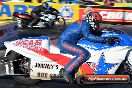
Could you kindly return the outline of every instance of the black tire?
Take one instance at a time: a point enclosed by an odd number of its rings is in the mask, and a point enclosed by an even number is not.
[[[129,75],[130,78],[129,83],[132,84],[132,68],[131,70],[132,66],[131,67],[130,63],[126,62],[128,63],[124,62],[122,63],[121,63],[120,67],[117,69],[116,74],[123,75]]]
[[[59,30],[61,30],[65,28],[66,24],[65,20],[62,16],[61,18],[57,18],[53,21],[52,26],[52,28]],[[59,25],[57,24],[55,23],[59,23]]]
[[[27,58],[13,51],[9,54],[11,55],[8,55],[8,62],[9,70],[11,70],[11,66],[13,67],[14,73],[17,74],[28,74],[25,76],[12,76],[16,81],[16,82],[24,84],[34,84],[40,81],[41,80],[35,79],[31,79],[29,75],[29,73],[27,73],[29,70],[30,69],[25,69],[26,71],[26,73],[24,71],[23,73],[22,66],[20,68],[20,64],[26,61],[23,60],[26,60],[27,61],[26,64],[27,62],[29,67],[30,65],[30,59]],[[13,62],[13,64],[12,66],[11,63],[9,62]],[[24,65],[23,66],[24,68]]]

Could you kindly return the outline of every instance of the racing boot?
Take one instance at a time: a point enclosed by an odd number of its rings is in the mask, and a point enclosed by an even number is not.
[[[67,72],[65,69],[61,69],[60,73],[61,71],[60,75],[63,76],[64,80],[69,83],[72,84],[76,83],[75,82],[73,79],[72,74]]]
[[[39,20],[35,19],[33,21],[29,23],[28,27],[31,28],[33,28],[33,25],[37,23],[38,21]]]

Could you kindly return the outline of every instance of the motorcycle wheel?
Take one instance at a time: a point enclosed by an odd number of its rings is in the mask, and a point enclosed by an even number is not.
[[[65,19],[63,18],[58,18],[54,20],[52,24],[52,28],[59,30],[61,30],[65,28],[66,24]]]
[[[16,81],[16,82],[24,84],[34,84],[40,81],[41,80],[35,79],[31,79],[29,74],[30,70],[30,59],[23,56],[13,51],[9,54],[11,55],[8,55],[9,59],[8,57],[8,65],[10,69],[9,69],[10,71],[12,66],[13,68],[13,73],[16,74],[22,74],[24,75],[12,76]],[[12,61],[12,65],[11,63]]]

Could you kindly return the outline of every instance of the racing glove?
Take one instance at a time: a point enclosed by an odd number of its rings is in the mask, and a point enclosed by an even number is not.
[[[114,37],[110,37],[112,38],[104,38],[103,42],[107,44],[111,45],[111,46],[120,41],[120,38]]]

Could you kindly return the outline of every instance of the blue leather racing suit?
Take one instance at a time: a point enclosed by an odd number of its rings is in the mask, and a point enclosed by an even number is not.
[[[103,42],[103,38],[98,36],[96,36],[92,34],[91,35],[90,28],[91,28],[89,24],[84,20],[78,20],[74,22],[65,30],[57,41],[57,45],[62,52],[63,50],[63,52],[71,54],[75,56],[64,68],[68,73],[70,73],[74,70],[76,69],[84,62],[90,57],[90,55],[88,51],[81,47],[76,44],[81,38],[84,38],[90,41],[97,42]]]

